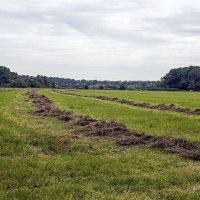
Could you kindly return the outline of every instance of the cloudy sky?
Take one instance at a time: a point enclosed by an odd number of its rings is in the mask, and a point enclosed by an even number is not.
[[[25,74],[34,75],[39,74],[51,76],[69,77],[78,79],[125,80],[157,80],[173,67],[196,65],[200,64],[200,0],[169,0],[165,1],[157,0],[58,0],[0,0],[0,65],[4,65],[21,74]]]

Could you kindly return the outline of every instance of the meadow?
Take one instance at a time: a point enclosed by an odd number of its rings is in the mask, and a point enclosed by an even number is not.
[[[147,133],[153,135],[164,135],[174,137],[180,137],[187,140],[200,143],[200,136],[199,132],[200,128],[200,116],[189,115],[172,112],[164,111],[153,110],[123,105],[111,102],[103,101],[95,99],[76,97],[63,94],[58,94],[57,92],[45,90],[40,90],[38,93],[46,96],[55,101],[56,106],[62,109],[70,109],[74,111],[79,114],[88,115],[96,119],[110,120],[114,120],[120,122],[124,124],[130,128],[138,131]]]
[[[32,111],[36,109],[33,105],[31,100],[25,94],[27,89],[18,89],[7,91],[0,91],[0,147],[0,199],[122,199],[192,199],[200,199],[200,162],[186,159],[174,154],[167,152],[158,150],[139,147],[124,147],[116,145],[113,141],[107,138],[94,136],[89,136],[82,133],[79,127],[52,117],[44,117],[33,114]],[[43,95],[54,101],[54,105],[62,110],[71,110],[78,114],[87,115],[100,120],[114,120],[122,123],[131,129],[148,134],[169,136],[175,138],[182,138],[195,143],[200,146],[200,116],[190,115],[166,111],[162,111],[133,107],[95,99],[71,96],[45,89],[41,89],[36,92]],[[128,99],[143,102],[174,104],[184,107],[199,108],[200,93],[128,91],[69,91],[81,94],[102,95]]]
[[[132,100],[138,102],[147,102],[153,104],[157,104],[164,103],[170,105],[170,104],[174,104],[178,107],[186,107],[196,109],[200,108],[200,97],[199,92],[181,92],[161,91],[136,91],[120,90],[122,91],[116,90],[73,90],[65,89],[67,90],[62,90],[64,91],[77,94],[86,95],[106,96],[111,97],[116,97],[122,99]]]

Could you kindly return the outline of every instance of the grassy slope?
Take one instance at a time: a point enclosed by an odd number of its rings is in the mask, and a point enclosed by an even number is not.
[[[78,139],[74,139],[74,134],[69,132],[75,128],[68,124],[52,118],[43,118],[35,116],[28,112],[32,108],[31,103],[24,100],[23,90],[17,90],[13,91],[0,93],[0,102],[1,106],[0,119],[0,188],[0,199],[105,199],[200,199],[200,188],[199,184],[200,180],[200,163],[186,160],[174,155],[158,151],[138,148],[130,148],[120,149],[111,142],[96,138],[90,139],[78,134]],[[41,152],[52,152],[48,155]],[[66,139],[63,140],[61,136],[65,135]]]
[[[57,106],[63,109],[67,108],[75,111],[81,114],[86,115],[92,116],[93,118],[110,120],[109,119],[116,120],[125,124],[130,128],[135,130],[144,132],[149,134],[158,135],[164,135],[173,137],[178,138],[180,137],[188,140],[200,143],[200,116],[194,116],[171,112],[167,112],[152,110],[145,109],[124,105],[103,101],[94,99],[84,98],[69,96],[46,90],[41,90],[40,93],[46,95],[51,99],[55,100]]]
[[[148,102],[152,104],[158,104],[162,103],[169,104],[174,104],[179,107],[187,107],[195,109],[200,108],[200,92],[177,92],[157,91],[127,91],[107,90],[65,90],[74,93],[89,95],[101,95],[105,96],[122,98],[130,100],[133,100],[137,102]]]

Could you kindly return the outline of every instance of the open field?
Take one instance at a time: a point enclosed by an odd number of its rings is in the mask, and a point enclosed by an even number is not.
[[[186,107],[196,109],[200,108],[200,96],[199,92],[179,92],[159,91],[133,91],[105,90],[63,90],[71,93],[87,95],[94,95],[99,96],[97,95],[112,97],[118,97],[116,98],[131,100],[142,103],[143,102],[147,102],[153,104],[158,104],[162,103],[167,104],[174,104],[178,107]]]
[[[168,152],[140,147],[124,147],[116,145],[113,141],[108,138],[93,136],[89,136],[81,132],[80,127],[71,124],[52,117],[44,117],[33,114],[30,110],[36,109],[33,105],[31,100],[25,95],[26,90],[22,89],[4,92],[0,92],[1,111],[0,114],[0,125],[1,129],[0,134],[0,160],[0,199],[175,199],[200,199],[200,162],[186,159],[174,154]],[[132,130],[147,133],[145,134],[168,136],[175,138],[181,138],[193,142],[200,147],[200,116],[189,115],[165,111],[165,112],[121,105],[116,103],[87,98],[77,97],[57,93],[46,89],[36,91],[46,96],[54,101],[54,105],[62,110],[71,110],[79,114],[88,115],[95,119],[104,120],[114,120],[122,123]],[[170,98],[170,93],[158,92],[154,100],[151,95],[141,91],[137,92],[113,91],[96,91],[96,95],[109,95],[124,98],[155,103],[173,103],[184,107],[199,108],[200,93],[189,93],[194,96],[190,96],[186,93],[174,93],[173,98]],[[95,91],[76,91],[79,93],[91,93],[95,94]]]
[[[180,137],[187,140],[196,142],[200,142],[200,136],[199,132],[200,128],[200,116],[187,115],[171,112],[165,112],[154,110],[145,109],[109,102],[93,99],[70,96],[63,94],[59,94],[55,92],[46,90],[40,90],[39,93],[45,95],[51,99],[55,101],[56,106],[62,109],[71,109],[80,114],[87,115],[97,119],[111,120],[115,120],[120,122],[126,125],[131,129],[155,135],[164,135],[174,137]]]

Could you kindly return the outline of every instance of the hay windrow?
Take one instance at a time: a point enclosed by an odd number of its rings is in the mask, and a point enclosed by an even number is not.
[[[130,130],[124,125],[120,123],[113,121],[96,120],[88,116],[80,115],[76,114],[71,111],[62,111],[53,106],[53,101],[42,95],[37,94],[35,91],[30,91],[26,94],[33,100],[33,104],[39,108],[33,112],[36,114],[42,116],[52,116],[79,126],[83,127],[83,130],[91,135],[108,137],[116,141],[117,144],[123,146],[131,146],[135,145],[149,148],[160,149],[175,153],[183,157],[194,160],[200,160],[200,148],[194,144],[185,140],[181,139],[175,139],[167,137],[161,136],[155,136],[147,135],[143,133],[139,133],[136,131]]]
[[[83,95],[71,93],[59,91],[59,92],[59,93],[68,95],[73,96],[83,97],[90,98],[98,99],[106,101],[109,101],[122,104],[133,106],[137,107],[150,109],[154,109],[162,111],[169,111],[181,113],[196,115],[200,115],[200,108],[195,110],[188,108],[183,108],[177,107],[173,104],[168,105],[164,104],[152,105],[151,104],[146,102],[142,103],[139,103],[131,100],[121,99],[114,97],[101,96],[89,95]],[[58,92],[58,91],[54,90],[52,91]]]

